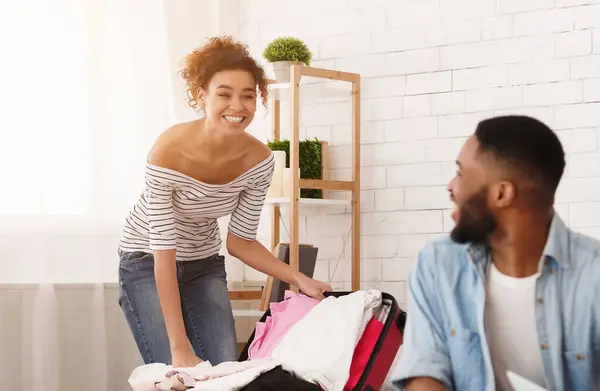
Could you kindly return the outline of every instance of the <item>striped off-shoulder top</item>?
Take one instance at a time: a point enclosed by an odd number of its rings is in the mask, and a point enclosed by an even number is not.
[[[274,156],[272,151],[268,157],[229,183],[216,185],[205,183],[177,171],[146,163],[145,188],[137,202],[128,214],[121,236],[119,247],[122,251],[133,251],[152,252],[156,250],[176,249],[177,261],[199,260],[218,253],[222,244],[217,219],[231,214],[228,230],[233,234],[247,240],[255,240],[262,209],[274,170]]]

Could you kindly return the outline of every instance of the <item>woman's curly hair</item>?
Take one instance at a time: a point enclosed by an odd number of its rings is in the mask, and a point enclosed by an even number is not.
[[[188,100],[188,105],[195,110],[200,109],[200,103],[198,100],[200,89],[205,89],[213,75],[219,71],[228,70],[246,70],[252,74],[258,86],[263,105],[266,107],[267,103],[268,87],[268,82],[263,68],[253,59],[248,50],[248,46],[236,41],[231,36],[222,36],[209,38],[206,44],[188,54],[185,58],[183,68],[180,73],[186,84],[186,93]]]

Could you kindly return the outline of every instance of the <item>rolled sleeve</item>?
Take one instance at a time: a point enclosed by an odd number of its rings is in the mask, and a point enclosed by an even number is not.
[[[274,161],[272,158],[270,163],[265,165],[263,169],[257,176],[255,181],[240,193],[238,204],[232,213],[228,228],[231,233],[246,240],[255,240],[257,235],[258,228],[265,199],[270,186],[274,170]]]
[[[441,309],[437,301],[439,296],[435,288],[436,284],[432,272],[426,265],[434,263],[434,251],[429,247],[419,253],[416,264],[409,278],[409,293],[407,313],[407,320],[404,338],[403,351],[391,379],[395,387],[399,390],[405,390],[407,379],[418,377],[427,377],[435,379],[445,384],[450,390],[452,382],[452,370],[442,321],[440,317]]]
[[[176,249],[177,243],[173,205],[173,193],[175,186],[173,182],[166,178],[164,174],[157,170],[149,167],[146,174],[146,195],[149,229],[150,250],[169,250]]]

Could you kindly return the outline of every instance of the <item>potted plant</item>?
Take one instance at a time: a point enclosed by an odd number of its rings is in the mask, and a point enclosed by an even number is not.
[[[292,64],[299,63],[309,67],[312,59],[312,53],[303,41],[294,37],[279,37],[270,42],[263,51],[263,58],[272,65],[276,81],[282,83],[290,81],[290,68]]]
[[[306,179],[322,179],[322,143],[316,138],[312,140],[308,139],[299,142],[299,155],[300,177]],[[271,150],[278,151],[286,151],[286,167],[290,168],[290,142],[287,138],[283,140],[276,140],[268,141],[267,145]],[[314,198],[319,199],[323,198],[323,192],[319,189],[301,189],[300,194],[301,198]]]

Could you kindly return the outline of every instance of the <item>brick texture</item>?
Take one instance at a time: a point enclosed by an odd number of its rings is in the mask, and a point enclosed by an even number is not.
[[[269,41],[281,35],[293,35],[305,40],[314,53],[314,65],[362,73],[362,246],[362,287],[374,287],[392,292],[403,303],[406,298],[405,286],[415,255],[427,241],[446,233],[452,228],[451,207],[445,187],[454,174],[454,158],[479,120],[495,115],[514,113],[534,115],[555,129],[563,143],[568,156],[567,171],[557,194],[557,210],[570,227],[600,238],[600,0],[351,0],[305,1],[299,6],[289,7],[279,0],[240,0],[239,19],[240,38],[248,43],[253,54],[258,58]],[[338,288],[350,288],[350,217],[348,208],[301,208],[301,241],[319,246],[319,259],[315,277],[331,281]],[[301,123],[303,136],[329,138],[331,145],[331,179],[350,180],[350,106],[348,101],[312,101],[303,99]],[[250,132],[263,139],[270,137],[270,120],[259,112]],[[232,277],[249,280],[263,278],[259,273],[230,264]],[[266,209],[260,229],[260,241],[269,244],[269,213]],[[281,231],[285,239],[289,218],[285,209]],[[290,127],[284,110],[284,129]],[[315,18],[310,24],[305,23],[308,16]],[[335,196],[348,197],[344,192]]]

